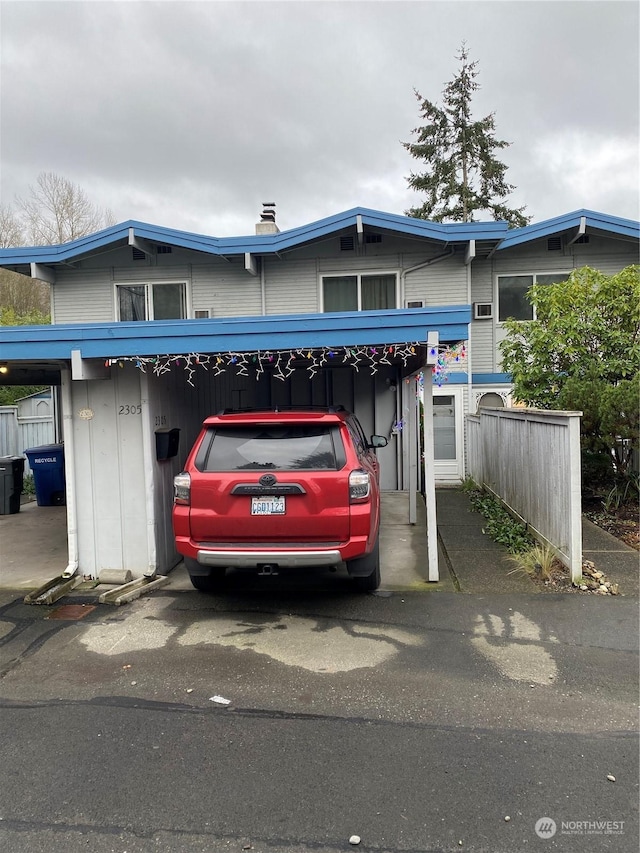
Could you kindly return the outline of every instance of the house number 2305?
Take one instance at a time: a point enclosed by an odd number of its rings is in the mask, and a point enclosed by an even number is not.
[[[125,415],[134,415],[141,414],[141,403],[136,405],[120,405],[119,408],[118,414],[122,416]]]

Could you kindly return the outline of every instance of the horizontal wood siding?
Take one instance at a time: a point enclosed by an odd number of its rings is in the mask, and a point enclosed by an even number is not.
[[[264,258],[263,262],[264,266],[266,305],[266,314],[314,313],[320,310],[319,302],[317,265],[315,259],[305,260],[281,260]]]
[[[165,267],[153,266],[133,266],[113,269],[113,279],[114,283],[130,282],[137,282],[142,284],[159,281],[168,282],[189,282],[191,277],[191,272],[189,264],[175,265]]]
[[[256,316],[262,313],[260,285],[260,275],[254,276],[246,271],[243,264],[219,262],[214,264],[193,265],[191,269],[192,293],[192,311],[210,309],[211,316],[219,317],[238,316]]]
[[[56,283],[52,286],[53,302],[53,322],[58,323],[96,322],[109,322],[115,320],[115,311],[113,289],[110,271],[106,269],[96,271],[80,271],[56,272]]]
[[[538,241],[496,253],[493,259],[493,274],[501,274],[505,272],[524,272],[568,271],[587,265],[603,271],[607,274],[612,274],[631,264],[638,263],[638,247],[636,242],[630,241],[608,239],[590,236],[590,242],[586,244],[574,244],[557,251],[548,251],[546,240]]]
[[[471,323],[471,335],[470,350],[472,358],[472,371],[475,373],[491,373],[496,371],[495,329],[494,320],[479,320]]]
[[[578,413],[552,412],[529,409],[488,409],[466,418],[467,452],[467,472],[478,484],[494,493],[512,510],[527,522],[536,538],[550,545],[575,578],[581,574],[582,558],[580,473],[580,419]]]
[[[461,256],[455,255],[449,258],[406,274],[405,281],[405,300],[424,300],[426,305],[445,305],[468,304],[467,275],[467,268],[464,264]],[[403,256],[402,265],[406,270],[425,261],[425,256]]]

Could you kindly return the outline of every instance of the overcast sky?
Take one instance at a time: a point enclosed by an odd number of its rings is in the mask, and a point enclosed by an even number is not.
[[[402,147],[420,121],[413,89],[440,104],[443,87],[460,68],[455,57],[463,38],[479,67],[480,88],[473,100],[474,119],[495,111],[497,135],[513,144],[498,155],[508,166],[507,179],[518,188],[509,201],[538,221],[584,207],[631,219],[639,216],[638,134],[639,118],[639,8],[638,2],[513,0],[506,2],[395,2],[379,1],[199,2],[33,2],[1,0],[0,202],[11,207],[43,170],[55,172],[81,185],[95,204],[110,208],[118,222],[130,219],[217,236],[252,234],[263,202],[275,202],[281,231],[358,206],[400,214],[422,200],[407,189],[406,176],[420,165]]]

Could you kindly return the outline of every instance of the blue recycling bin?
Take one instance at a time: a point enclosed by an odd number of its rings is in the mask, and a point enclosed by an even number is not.
[[[46,445],[25,450],[24,452],[27,457],[33,475],[37,502],[38,506],[47,506],[64,505],[66,501],[64,462],[64,449],[62,444]]]

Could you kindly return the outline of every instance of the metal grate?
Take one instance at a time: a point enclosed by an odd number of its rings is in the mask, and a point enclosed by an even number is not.
[[[342,236],[340,239],[340,251],[353,251],[355,247],[355,241],[353,236]]]

